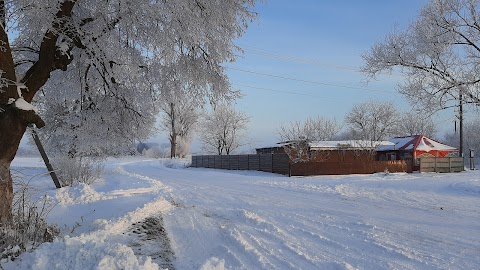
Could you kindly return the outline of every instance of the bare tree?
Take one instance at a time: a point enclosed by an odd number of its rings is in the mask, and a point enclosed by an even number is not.
[[[413,112],[406,112],[401,115],[397,125],[395,135],[400,136],[409,136],[421,134],[428,137],[435,137],[437,130],[435,125],[431,118],[421,113],[412,111]]]
[[[308,117],[304,122],[294,121],[296,122],[290,122],[289,124],[281,126],[277,133],[281,141],[293,141],[300,140],[315,141],[330,140],[338,133],[341,128],[335,119],[331,119],[324,117],[318,116],[315,118]]]
[[[133,1],[115,0],[109,1],[89,0],[85,1],[71,0],[28,0],[0,1],[0,224],[12,221],[12,182],[10,166],[27,126],[31,124],[41,127],[45,124],[31,103],[34,98],[40,98],[39,90],[48,87],[51,82],[59,81],[65,76],[75,78],[74,83],[63,86],[65,91],[55,93],[55,86],[49,96],[62,96],[67,103],[75,99],[95,112],[97,101],[109,100],[118,114],[118,119],[141,119],[149,116],[152,112],[139,105],[155,91],[156,79],[163,77],[163,66],[173,63],[182,63],[182,68],[179,72],[195,79],[198,84],[207,85],[205,96],[212,97],[227,95],[231,90],[222,63],[235,60],[237,48],[233,43],[234,39],[242,35],[255,14],[251,9],[256,4],[254,0],[213,1],[155,1],[143,0]],[[126,134],[130,130],[120,130]]]
[[[478,153],[480,150],[480,119],[476,119],[472,121],[467,121],[465,124],[464,137],[465,135],[464,151],[470,149],[474,149]],[[454,147],[460,148],[459,141],[459,132],[450,132],[445,135],[445,143]]]
[[[161,124],[164,129],[168,131],[171,152],[169,157],[173,158],[178,156],[177,149],[181,137],[182,143],[188,143],[191,139],[194,128],[199,119],[200,115],[199,109],[201,105],[198,98],[184,89],[180,91],[175,91],[163,96],[162,98],[160,107],[163,114]],[[187,149],[184,146],[182,153]]]
[[[310,150],[309,143],[313,141],[317,141],[332,140],[337,134],[341,128],[335,119],[331,119],[324,117],[318,116],[314,118],[309,117],[303,122],[298,121],[292,122],[286,125],[282,125],[278,131],[278,134],[280,141],[284,142],[284,149],[285,151],[293,162],[300,162],[307,161],[315,157],[311,155]],[[318,156],[314,158],[318,158]]]
[[[369,101],[363,103],[355,104],[347,115],[345,120],[346,124],[350,126],[354,133],[358,135],[358,139],[370,141],[381,141],[394,134],[396,125],[398,121],[398,113],[393,103],[389,102],[373,101]]]
[[[250,118],[242,112],[234,110],[232,107],[225,105],[219,105],[210,113],[206,114],[201,124],[200,131],[200,140],[203,144],[203,149],[209,153],[215,153],[222,156],[224,154],[229,155],[238,148],[246,144],[246,136],[245,132]]]

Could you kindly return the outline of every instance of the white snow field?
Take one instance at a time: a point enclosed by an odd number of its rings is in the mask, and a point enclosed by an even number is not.
[[[61,230],[61,237],[53,242],[44,244],[31,253],[25,253],[13,262],[1,262],[4,270],[18,269],[202,269],[414,269],[480,269],[480,170],[448,174],[388,174],[308,177],[287,177],[268,173],[245,171],[230,171],[181,167],[182,161],[126,159],[109,159],[104,177],[91,186],[81,185],[55,190],[53,183],[46,175],[32,177],[31,183],[53,198],[56,204],[49,216],[49,222],[58,224]],[[39,159],[19,158],[14,161],[14,169],[30,175],[35,175],[46,171]]]

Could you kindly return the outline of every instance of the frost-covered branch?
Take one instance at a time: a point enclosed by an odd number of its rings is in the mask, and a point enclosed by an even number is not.
[[[399,85],[399,91],[407,97],[412,103],[424,108],[442,108],[451,102],[459,100],[460,92],[469,104],[480,105],[479,90],[480,81],[478,59],[480,59],[480,32],[478,11],[480,4],[478,0],[471,1],[461,0],[431,0],[422,10],[417,20],[404,31],[397,31],[391,34],[382,42],[375,44],[368,53],[364,54],[364,65],[362,69],[370,78],[374,79],[383,71],[392,71],[397,68],[405,75],[405,81]]]

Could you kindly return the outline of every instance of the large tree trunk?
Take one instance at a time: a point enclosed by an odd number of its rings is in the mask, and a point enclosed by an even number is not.
[[[12,104],[0,104],[0,224],[2,224],[10,222],[12,217],[11,213],[12,201],[13,199],[12,180],[10,172],[10,165],[15,156],[24,133],[25,133],[27,125],[31,122],[31,118],[36,116],[33,111],[23,111],[18,109]]]
[[[176,153],[177,139],[177,135],[175,134],[171,134],[170,138],[171,148],[171,157],[172,159],[176,157]]]
[[[56,54],[57,50],[56,45],[58,37],[58,31],[63,28],[66,21],[63,18],[71,16],[72,10],[77,0],[66,0],[60,4],[60,8],[57,13],[55,18],[52,22],[52,30],[48,30],[45,34],[41,44],[38,59],[28,70],[21,81],[26,87],[22,88],[20,94],[17,88],[18,85],[14,62],[8,36],[5,30],[5,18],[6,12],[4,1],[0,0],[0,77],[6,81],[6,85],[0,82],[0,224],[8,223],[12,221],[13,184],[10,169],[10,165],[15,156],[22,138],[28,125],[33,123],[38,127],[43,127],[45,124],[37,114],[31,110],[27,111],[17,108],[13,102],[22,96],[26,102],[31,102],[34,96],[41,87],[47,82],[51,72],[57,69],[67,70],[65,69],[72,60],[68,55],[62,55]]]
[[[1,200],[0,205],[0,225],[10,223],[12,219],[12,213],[11,209],[13,197],[13,193],[12,180],[10,173],[10,163],[0,159],[0,196]]]
[[[176,124],[175,103],[170,103],[170,118],[171,130],[170,134],[171,152],[171,159],[175,158],[176,156],[177,137],[176,128],[177,128],[175,124]]]
[[[17,152],[21,139],[26,129],[27,125],[21,111],[15,108],[13,104],[8,104],[10,98],[17,99],[18,97],[17,86],[13,83],[16,82],[15,69],[10,47],[8,37],[3,27],[0,27],[0,43],[1,47],[0,52],[0,77],[8,82],[8,86],[0,88],[0,225],[10,223],[12,219],[12,213],[13,187],[10,169],[10,165]],[[4,2],[1,0],[0,9],[1,24],[4,25],[4,14],[5,16]]]

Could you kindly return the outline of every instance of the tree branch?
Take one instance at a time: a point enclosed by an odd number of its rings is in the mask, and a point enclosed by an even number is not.
[[[57,62],[59,56],[57,52],[56,43],[62,30],[72,15],[72,11],[77,1],[78,0],[66,0],[60,4],[60,8],[52,22],[52,26],[44,35],[40,48],[38,61],[33,64],[22,79],[21,81],[29,89],[22,93],[26,101],[30,102],[36,93],[48,80],[51,72],[57,69],[66,69],[66,66],[72,61],[67,59],[60,59],[63,63]]]

